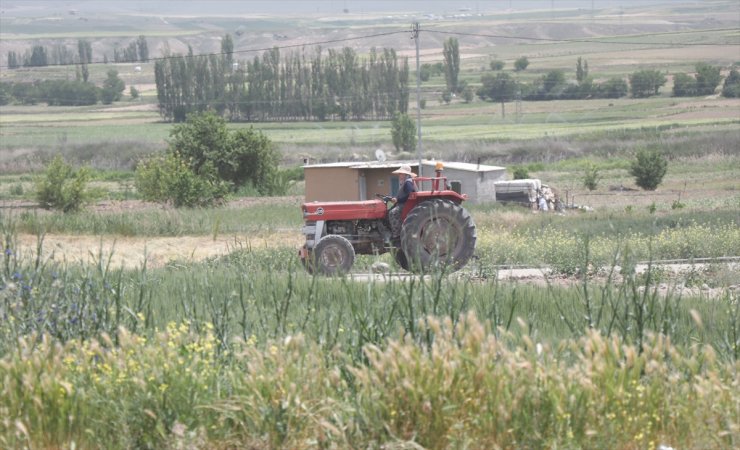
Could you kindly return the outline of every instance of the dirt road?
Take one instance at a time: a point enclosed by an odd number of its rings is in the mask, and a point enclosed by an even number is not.
[[[45,236],[42,248],[42,257],[56,261],[79,262],[96,262],[102,254],[104,261],[110,259],[112,267],[134,268],[139,267],[146,261],[148,267],[160,267],[171,262],[179,261],[192,262],[225,255],[237,249],[251,248],[255,249],[275,246],[277,242],[281,245],[294,245],[297,250],[301,244],[301,234],[284,232],[272,235],[268,238],[239,235],[205,236],[155,237],[126,237],[53,234]],[[18,238],[20,249],[24,254],[35,254],[38,239],[35,235],[21,234]]]
[[[102,258],[106,263],[110,257],[111,267],[131,269],[142,267],[146,260],[147,267],[154,268],[175,262],[195,262],[225,255],[236,250],[249,248],[256,249],[273,247],[277,245],[289,245],[298,249],[303,242],[301,233],[287,231],[268,236],[250,237],[242,235],[204,236],[156,237],[125,237],[77,235],[48,235],[43,238],[42,258],[60,262],[79,263],[96,263]],[[531,283],[541,285],[569,285],[580,282],[577,278],[555,276],[549,268],[501,268],[496,274],[500,281]],[[350,275],[353,280],[367,282],[371,280],[382,282],[391,278],[400,279],[415,276],[404,272],[392,273],[382,270],[376,273],[356,272]],[[708,263],[688,263],[671,262],[660,265],[662,270],[673,273],[676,280],[690,271],[703,271]],[[21,254],[34,256],[37,246],[37,236],[22,233],[18,238]],[[724,289],[717,289],[706,286],[696,286],[688,288],[681,287],[681,293],[716,297],[723,294]],[[740,292],[740,261],[733,259],[725,262],[730,270],[738,274],[731,291]],[[647,264],[637,264],[636,273],[643,273],[647,268]],[[666,284],[658,287],[667,294],[671,286]],[[600,281],[598,275],[594,281]]]

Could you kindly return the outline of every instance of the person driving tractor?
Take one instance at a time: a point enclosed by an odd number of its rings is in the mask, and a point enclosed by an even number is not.
[[[416,186],[413,180],[417,175],[412,172],[409,165],[405,164],[398,169],[392,172],[399,177],[399,189],[396,197],[392,198],[394,205],[388,212],[388,216],[393,236],[396,237],[400,236],[402,223],[401,218],[401,214],[403,207],[411,192],[417,192]]]
[[[440,267],[448,268],[452,271],[459,270],[473,257],[477,238],[475,224],[471,216],[461,205],[468,197],[458,192],[448,189],[446,179],[440,174],[444,166],[439,162],[436,167],[436,177],[428,178],[417,177],[406,163],[392,173],[400,178],[399,188],[394,197],[376,193],[377,199],[356,201],[304,202],[301,207],[304,220],[302,231],[306,239],[305,243],[299,251],[301,261],[309,272],[331,276],[350,274],[356,254],[377,255],[390,252],[398,267],[418,274]],[[425,190],[419,180],[431,185],[431,190]],[[395,203],[390,209],[388,203]]]

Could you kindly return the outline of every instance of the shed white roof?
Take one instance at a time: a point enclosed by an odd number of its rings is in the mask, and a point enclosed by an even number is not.
[[[403,164],[407,164],[412,167],[418,167],[418,161],[386,161],[382,162],[376,161],[367,161],[363,162],[341,162],[321,164],[311,164],[302,166],[304,169],[319,168],[333,168],[368,169],[397,168]],[[445,168],[474,172],[484,172],[505,170],[504,167],[470,163],[458,162],[452,162],[442,161]],[[423,160],[422,163],[425,166],[435,166],[438,161],[430,160]]]
[[[477,172],[484,172],[504,170],[506,169],[504,167],[470,163],[460,162],[443,162],[445,168],[450,169],[454,169],[466,171]],[[436,161],[429,161],[428,163],[432,165],[436,164]],[[427,164],[427,161],[424,161],[424,164]]]

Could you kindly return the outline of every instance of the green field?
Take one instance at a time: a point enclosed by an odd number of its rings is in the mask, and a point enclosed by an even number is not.
[[[740,277],[735,260],[740,254],[740,100],[718,96],[673,98],[671,79],[655,97],[506,103],[504,117],[500,103],[441,101],[445,78],[437,76],[422,84],[424,157],[522,168],[556,189],[571,207],[560,214],[535,214],[523,207],[492,203],[467,206],[477,226],[476,255],[462,271],[408,276],[387,255],[359,255],[352,276],[329,278],[309,275],[300,264],[302,181],[292,183],[285,198],[255,198],[235,192],[222,207],[183,209],[141,202],[133,182],[137,160],[165,149],[173,124],[163,122],[157,111],[153,63],[91,64],[91,79],[99,85],[113,67],[128,86],[120,103],[79,107],[0,105],[0,447],[45,449],[276,448],[514,449],[519,448],[707,449],[740,447],[738,368],[740,361]],[[529,82],[556,68],[573,79],[577,57],[585,57],[596,80],[627,76],[639,68],[654,68],[671,75],[705,62],[727,69],[740,61],[736,2],[717,1],[589,10],[493,11],[426,21],[421,37],[422,62],[442,62],[442,41],[460,30],[461,78],[476,88],[493,59],[504,60],[512,75],[514,59],[527,55],[531,65],[516,77]],[[187,3],[179,16],[78,11],[42,12],[32,6],[6,9],[0,17],[0,66],[6,51],[90,39],[98,56],[146,34],[152,48],[207,53],[218,51],[218,37],[233,32],[240,59],[254,57],[253,49],[347,38],[409,28],[406,15],[344,13],[335,17],[243,17],[213,12],[214,17],[189,17]],[[371,160],[379,147],[392,158],[416,159],[392,147],[389,121],[235,123],[230,128],[255,127],[278,146],[286,170],[310,161]],[[36,208],[35,189],[46,163],[58,153],[76,166],[91,165],[95,203],[72,215]],[[668,172],[656,191],[639,191],[628,171],[636,150],[661,149],[668,158]],[[0,81],[73,79],[75,67],[1,68]],[[401,34],[349,41],[362,56],[374,45],[413,55],[413,41]],[[497,278],[508,267],[521,265],[552,270],[550,275],[517,282]],[[165,250],[187,242],[215,248],[228,241],[227,250],[200,257]],[[598,188],[586,190],[582,179],[589,166],[599,170]],[[366,276],[377,261],[391,265],[391,275]],[[687,264],[675,273],[658,260],[681,260]],[[129,85],[141,90],[138,100],[128,97]],[[118,252],[132,259],[119,264]]]

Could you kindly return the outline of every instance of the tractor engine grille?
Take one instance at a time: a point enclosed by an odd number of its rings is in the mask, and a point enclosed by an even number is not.
[[[353,222],[349,221],[332,221],[327,223],[327,234],[334,234],[346,236],[355,234],[355,226]]]

